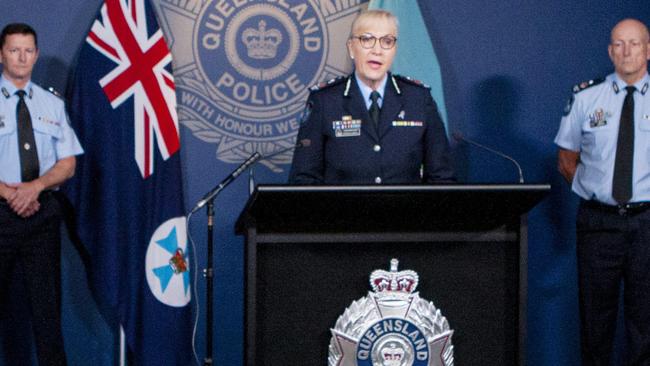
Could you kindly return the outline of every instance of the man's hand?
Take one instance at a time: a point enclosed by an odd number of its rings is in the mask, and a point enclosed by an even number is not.
[[[14,189],[13,193],[7,200],[7,201],[14,212],[24,218],[31,216],[40,209],[40,205],[38,201],[38,197],[45,187],[41,184],[38,179],[30,182],[11,184],[6,184],[10,189]]]
[[[2,182],[0,182],[0,198],[7,200],[14,194],[15,189],[13,188],[11,188],[4,183]]]
[[[580,157],[580,153],[575,151],[568,150],[560,148],[558,152],[558,171],[562,174],[569,184],[571,184],[573,180],[579,161]]]
[[[37,200],[27,207],[27,208],[24,212],[18,213],[17,214],[23,218],[27,218],[33,215],[39,211],[40,209],[40,204]]]

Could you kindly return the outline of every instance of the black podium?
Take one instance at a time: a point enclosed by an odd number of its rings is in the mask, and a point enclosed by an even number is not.
[[[419,294],[440,309],[454,331],[453,339],[456,365],[524,365],[526,334],[527,233],[526,213],[548,193],[550,185],[513,185],[370,186],[258,186],[235,225],[237,233],[245,235],[245,365],[326,365],[331,332],[337,319],[352,302],[366,295],[370,289],[369,276],[374,269],[389,269],[390,258],[400,259],[399,270],[412,269],[420,276]]]

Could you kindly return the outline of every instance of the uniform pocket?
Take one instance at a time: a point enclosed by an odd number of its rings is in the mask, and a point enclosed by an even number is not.
[[[56,161],[55,148],[57,140],[61,139],[63,135],[62,127],[54,122],[44,122],[42,117],[36,119],[33,119],[32,123],[34,132],[34,135],[38,151],[39,160],[42,162]]]
[[[46,118],[40,117],[32,120],[32,125],[35,133],[43,134],[56,139],[60,139],[62,135],[62,131],[60,123],[54,122],[47,122],[43,120],[50,121]]]

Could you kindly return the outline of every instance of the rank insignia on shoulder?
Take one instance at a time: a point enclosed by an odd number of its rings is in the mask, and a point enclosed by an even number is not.
[[[600,78],[598,79],[594,79],[586,81],[584,81],[578,84],[574,85],[573,89],[572,89],[574,94],[591,87],[599,84],[605,81],[605,79],[604,78]]]
[[[429,89],[431,88],[430,86],[426,84],[419,80],[410,77],[397,74],[392,74],[393,78],[407,83],[413,85]]]
[[[316,91],[327,88],[328,87],[336,85],[340,83],[345,80],[346,80],[346,76],[341,76],[325,81],[311,87],[309,91]]]
[[[47,87],[49,88],[45,89],[55,96],[61,99],[62,97],[62,95],[53,87]]]

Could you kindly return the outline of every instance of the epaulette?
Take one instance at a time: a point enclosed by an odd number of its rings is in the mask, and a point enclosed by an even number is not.
[[[428,85],[419,80],[410,77],[397,74],[391,74],[394,79],[397,79],[406,83],[420,87],[427,88],[425,89],[430,89],[432,88]]]
[[[310,91],[314,92],[320,90],[328,88],[339,84],[347,80],[347,76],[341,76],[325,81],[311,87],[310,86]]]
[[[591,87],[599,84],[605,81],[607,79],[603,78],[597,78],[599,79],[595,79],[581,82],[581,83],[575,85],[572,90],[573,90],[574,95],[582,91]]]
[[[59,98],[59,99],[63,99],[63,96],[53,87],[47,87],[49,88],[45,89],[53,95]]]

